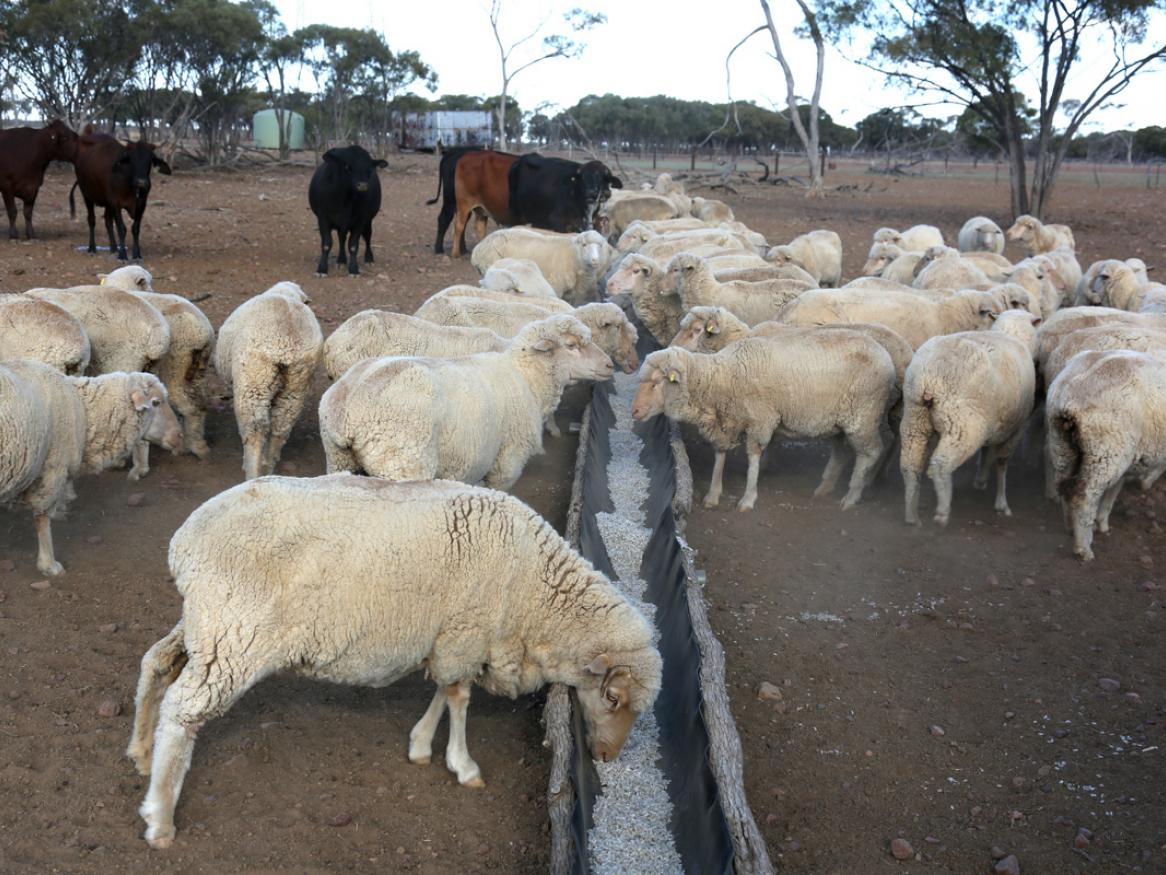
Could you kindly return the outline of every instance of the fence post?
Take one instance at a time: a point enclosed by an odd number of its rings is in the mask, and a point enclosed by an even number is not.
[[[697,147],[694,145],[691,152],[690,171],[695,171],[695,166],[697,154]]]
[[[775,176],[779,175],[780,167],[780,163],[781,153],[779,150],[775,155],[774,172]]]
[[[824,148],[820,150],[820,177],[824,179],[826,167],[826,152]]]
[[[655,170],[657,169],[657,151],[655,147],[653,148],[652,163],[652,169]]]

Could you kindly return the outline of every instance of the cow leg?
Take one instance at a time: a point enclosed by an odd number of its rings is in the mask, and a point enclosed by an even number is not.
[[[487,236],[488,226],[488,216],[484,210],[479,209],[474,211],[474,228],[476,237],[478,242],[482,240]],[[465,245],[463,239],[463,247]]]
[[[33,239],[35,235],[32,220],[33,211],[36,198],[35,192],[32,198],[24,200],[23,211],[25,222],[26,239]]]
[[[97,248],[95,242],[95,228],[96,224],[95,211],[95,204],[86,198],[87,219],[89,234],[89,241],[88,252],[92,254],[97,253]]]
[[[454,257],[460,257],[466,250],[465,233],[470,211],[463,208],[459,205],[455,216],[451,255]]]
[[[106,207],[103,218],[109,241],[109,251],[112,255],[117,252],[116,241],[113,226],[113,208]]]
[[[348,267],[348,274],[351,276],[359,274],[358,254],[360,242],[360,235],[354,229],[349,231],[347,239]]]
[[[124,261],[128,260],[125,242],[126,238],[126,225],[121,215],[121,209],[116,207],[112,209],[113,215],[113,219],[117,227],[118,237],[118,246],[117,251],[119,260]]]
[[[450,225],[453,221],[455,217],[455,206],[452,198],[447,198],[443,203],[442,208],[437,221],[437,234],[434,249],[435,254],[444,254],[444,237]]]
[[[371,246],[372,226],[371,221],[366,225],[362,236],[365,242],[365,253],[364,260],[366,264],[374,263],[374,258]]]
[[[15,198],[13,193],[6,191],[2,194],[9,221],[9,238],[13,240],[18,239],[18,233],[16,227],[17,212]]]
[[[338,252],[336,260],[337,265],[346,261],[347,255],[347,232],[343,229],[337,228],[337,244]]]
[[[319,231],[321,240],[321,254],[317,269],[317,276],[326,276],[328,272],[329,259],[332,237],[330,225],[324,218],[320,217],[318,220]]]
[[[135,209],[131,228],[132,236],[132,251],[133,259],[138,260],[142,258],[139,242],[139,237],[142,217],[144,213],[144,204],[141,209]]]

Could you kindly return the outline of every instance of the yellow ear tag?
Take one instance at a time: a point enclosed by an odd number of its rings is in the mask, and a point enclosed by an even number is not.
[[[679,374],[676,370],[670,370],[668,374],[668,378],[669,382],[674,383],[678,382]]]
[[[705,329],[706,333],[711,334],[715,334],[715,329],[712,323],[707,324]]]
[[[106,276],[101,276],[99,285],[103,285],[102,286],[106,284]]]

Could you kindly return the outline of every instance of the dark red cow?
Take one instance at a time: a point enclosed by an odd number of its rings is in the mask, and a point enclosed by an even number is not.
[[[519,156],[506,153],[486,150],[466,152],[458,158],[454,170],[454,190],[456,209],[452,246],[452,256],[460,256],[465,249],[465,230],[471,214],[475,217],[475,227],[479,241],[486,235],[487,215],[501,225],[513,225],[518,223],[510,209],[509,170]]]
[[[104,220],[112,253],[115,248],[113,226],[116,222],[118,234],[116,245],[119,259],[127,260],[125,243],[126,227],[121,215],[122,209],[130,214],[132,220],[133,258],[140,259],[139,231],[151,187],[150,173],[153,166],[166,176],[172,173],[167,162],[155,154],[155,145],[140,141],[122,143],[106,134],[88,132],[80,136],[75,164],[77,180],[72,189],[80,188],[87,208],[89,232],[89,253],[95,253],[95,206],[105,207]],[[75,216],[74,196],[70,190],[70,213]]]
[[[42,128],[19,127],[0,131],[0,188],[9,220],[9,239],[18,238],[16,226],[17,213],[16,198],[23,200],[26,236],[29,240],[35,236],[32,221],[33,208],[48,164],[54,160],[74,162],[78,147],[78,135],[61,121],[55,120]]]

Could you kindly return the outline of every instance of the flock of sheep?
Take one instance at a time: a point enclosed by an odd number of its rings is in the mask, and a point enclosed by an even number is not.
[[[196,510],[171,540],[170,568],[184,601],[182,619],[143,657],[129,757],[152,781],[141,811],[151,846],[167,847],[175,835],[173,815],[197,730],[261,679],[281,669],[339,682],[384,685],[422,667],[438,686],[433,702],[410,734],[409,759],[428,763],[435,727],[448,707],[452,726],[445,761],[463,785],[481,786],[481,774],[466,748],[465,721],[471,683],[511,697],[554,681],[577,687],[595,757],[611,759],[660,688],[661,664],[649,623],[530,509],[505,494],[541,446],[567,385],[641,371],[632,414],[691,422],[717,452],[705,506],[719,503],[726,452],[744,439],[750,467],[740,510],[756,505],[761,454],[775,436],[831,439],[831,453],[816,494],[830,494],[854,455],[844,509],[856,504],[899,440],[907,522],[918,523],[919,478],[926,470],[938,493],[937,523],[950,518],[952,471],[982,450],[977,484],[996,469],[998,511],[1008,514],[1004,470],[1043,396],[1050,497],[1062,497],[1079,557],[1088,560],[1094,525],[1103,530],[1125,477],[1150,485],[1166,465],[1166,292],[1136,259],[1102,261],[1081,272],[1070,229],[1023,217],[1006,233],[1030,254],[1016,265],[1003,258],[1004,232],[983,216],[968,221],[952,249],[932,226],[877,230],[863,277],[842,285],[841,238],[822,229],[772,247],[719,201],[691,198],[665,173],[649,191],[615,191],[603,211],[610,237],[507,227],[485,237],[472,253],[481,284],[451,286],[432,295],[412,316],[372,309],[356,313],[325,340],[302,289],[285,281],[241,304],[217,331],[189,299],[154,292],[148,270],[130,265],[103,278],[101,285],[0,296],[0,502],[22,501],[35,516],[41,573],[60,575],[48,524],[74,496],[72,479],[132,460],[131,479],[147,474],[149,442],[205,457],[206,384],[211,364],[232,393],[246,481]],[[327,477],[254,479],[273,472],[321,362],[332,382],[318,408]],[[639,361],[628,309],[664,348]]]

